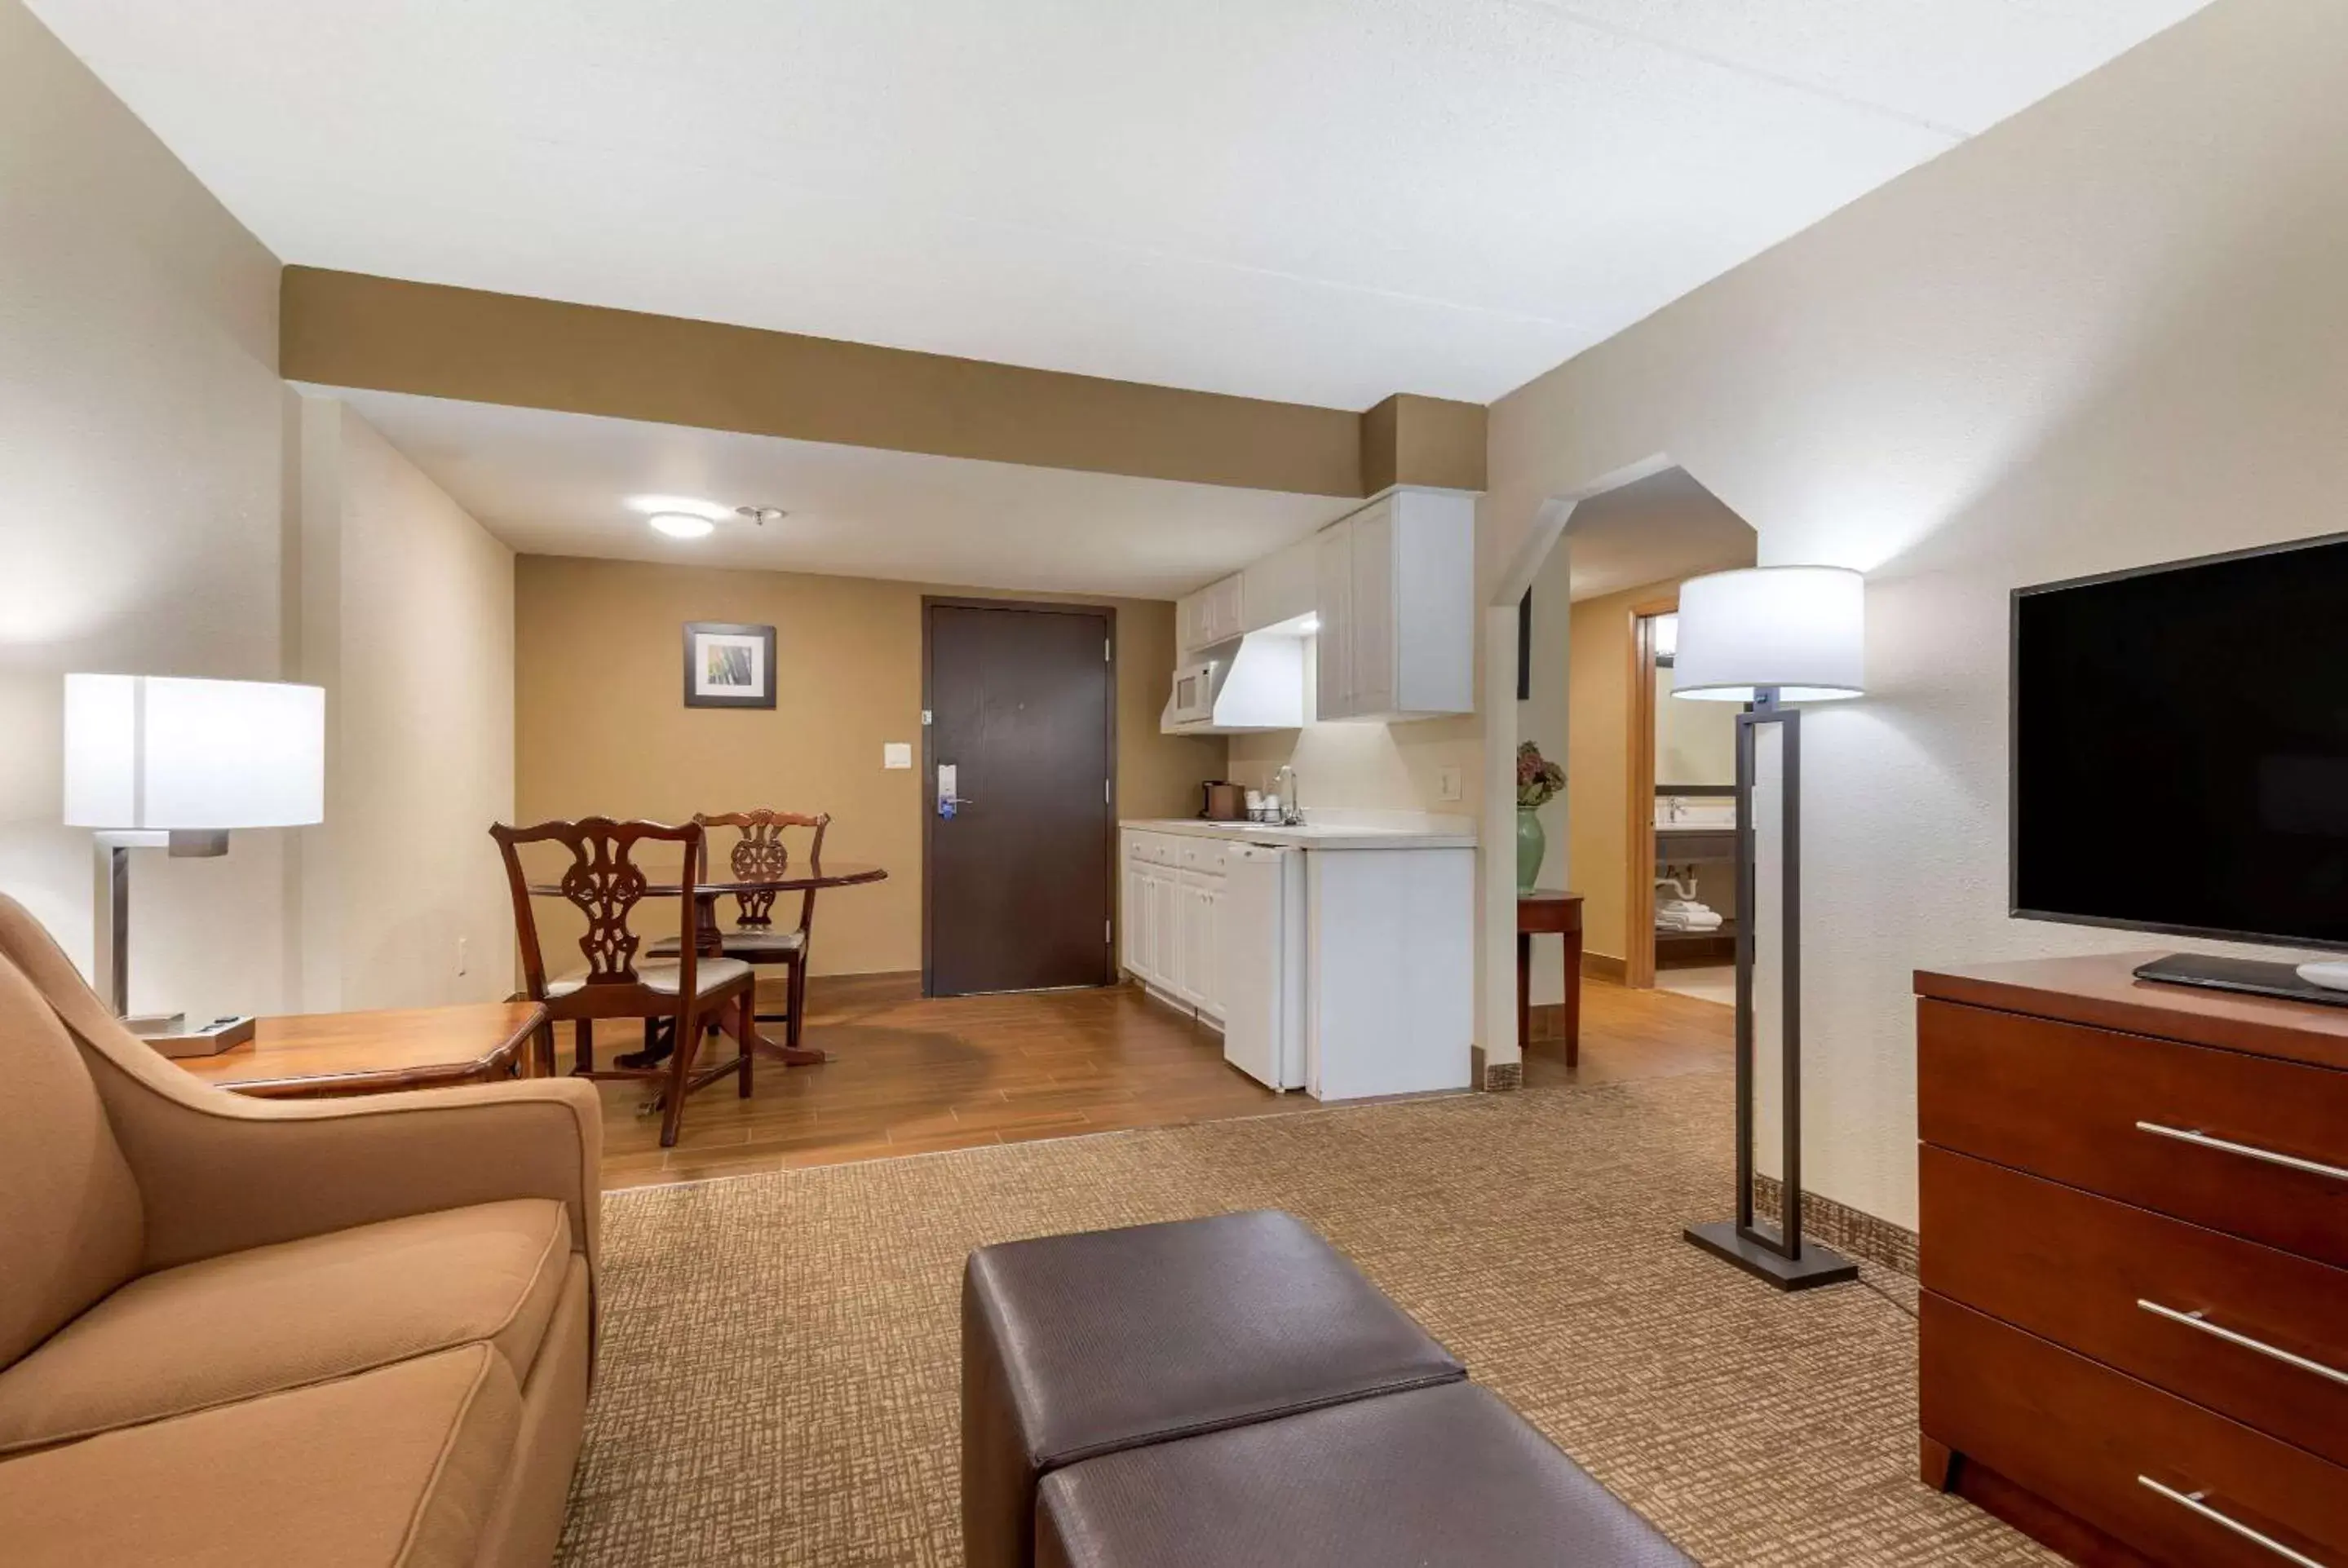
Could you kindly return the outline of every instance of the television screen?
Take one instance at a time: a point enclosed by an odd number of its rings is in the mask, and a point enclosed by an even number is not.
[[[2011,870],[2013,912],[2024,917],[2309,946],[2348,948],[2348,536],[2016,591],[2013,605]]]

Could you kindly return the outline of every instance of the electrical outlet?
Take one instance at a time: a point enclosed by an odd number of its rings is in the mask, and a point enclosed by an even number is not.
[[[456,940],[456,957],[455,967],[456,974],[460,977],[468,975],[469,963],[469,938],[460,936]]]
[[[1438,797],[1440,801],[1456,803],[1462,799],[1462,775],[1460,767],[1455,764],[1440,767],[1437,777]]]

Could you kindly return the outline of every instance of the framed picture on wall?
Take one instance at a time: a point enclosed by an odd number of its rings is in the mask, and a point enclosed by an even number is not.
[[[773,709],[776,705],[774,665],[777,632],[772,625],[693,621],[685,626],[684,697],[686,707],[746,708]]]

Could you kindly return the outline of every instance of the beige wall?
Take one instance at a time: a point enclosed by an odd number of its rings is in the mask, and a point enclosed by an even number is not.
[[[499,999],[512,989],[510,897],[485,828],[514,811],[514,556],[356,414],[330,398],[303,400],[303,674],[330,687],[326,823],[304,838],[301,1005],[315,1011]]]
[[[921,760],[922,597],[964,590],[881,580],[526,556],[517,563],[517,815],[525,821],[599,813],[683,821],[694,812],[763,804],[833,815],[826,856],[880,863],[891,873],[887,883],[824,896],[813,966],[819,974],[909,970],[920,968],[922,781],[918,770],[883,771],[883,743],[907,742]],[[1173,606],[1163,602],[1117,601],[1118,816],[1191,815],[1200,782],[1223,774],[1221,740],[1160,736],[1157,727],[1175,658]],[[681,627],[692,620],[774,624],[781,681],[775,712],[686,709],[681,702]]]
[[[1511,395],[1494,408],[1491,477],[1479,556],[1489,604],[1530,569],[1566,499],[1661,458],[1677,462],[1758,528],[1761,562],[1830,562],[1869,572],[1869,697],[1811,710],[1803,722],[1806,1179],[1818,1192],[1903,1224],[1916,1220],[1912,967],[2047,952],[2184,946],[2172,940],[2013,921],[2005,915],[2006,636],[2009,591],[2017,585],[2338,529],[2348,470],[2339,418],[2348,404],[2348,191],[2333,154],[2348,142],[2348,8],[2281,0],[2220,0],[2205,12]]]
[[[1308,638],[1304,676],[1306,724],[1300,730],[1230,736],[1227,777],[1249,788],[1269,788],[1278,768],[1284,764],[1295,769],[1298,794],[1308,810],[1315,807],[1467,814],[1473,808],[1467,799],[1446,801],[1441,798],[1441,771],[1456,765],[1470,780],[1481,756],[1474,718],[1421,720],[1391,724],[1368,722],[1318,723],[1314,713],[1318,640]]]
[[[26,904],[87,967],[91,947],[91,836],[60,825],[60,675],[74,669],[273,680],[286,674],[292,656],[282,550],[294,401],[276,374],[278,263],[16,0],[0,0],[0,886]],[[184,1008],[199,1015],[284,1006],[295,958],[285,909],[294,834],[238,833],[225,859],[172,861],[155,852],[136,856],[130,958],[134,1008]]]
[[[1659,785],[1723,785],[1735,784],[1737,705],[1727,702],[1673,700],[1673,671],[1668,668],[1656,669],[1653,697],[1656,718],[1654,779]]]

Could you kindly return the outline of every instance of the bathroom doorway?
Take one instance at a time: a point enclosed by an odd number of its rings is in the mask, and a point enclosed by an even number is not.
[[[1728,703],[1675,701],[1671,696],[1677,641],[1677,601],[1675,594],[1635,607],[1634,661],[1629,811],[1631,929],[1648,933],[1634,984],[1644,984],[1722,1005],[1734,1005],[1738,868],[1735,855],[1735,754],[1737,710]]]
[[[1713,743],[1707,721],[1733,737],[1734,707],[1669,697],[1680,588],[1688,578],[1755,563],[1757,537],[1747,522],[1682,468],[1668,468],[1580,503],[1553,549],[1566,559],[1546,563],[1536,576],[1535,662],[1562,657],[1566,702],[1551,715],[1541,702],[1544,668],[1534,670],[1534,702],[1519,705],[1519,738],[1563,739],[1568,777],[1563,824],[1568,883],[1584,897],[1584,974],[1641,990],[1663,986],[1714,1000],[1721,976],[1695,972],[1727,965],[1734,938],[1713,839],[1724,856],[1733,847],[1730,752]],[[1721,929],[1706,932],[1704,915],[1681,907],[1700,903],[1724,917]],[[1565,638],[1553,636],[1560,609],[1569,623]],[[1542,639],[1544,588],[1551,641]],[[1678,885],[1656,885],[1667,865]]]

